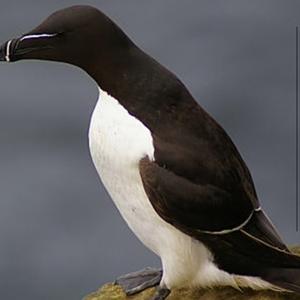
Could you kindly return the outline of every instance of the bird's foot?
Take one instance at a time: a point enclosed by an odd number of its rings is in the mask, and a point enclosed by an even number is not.
[[[143,269],[143,270],[127,274],[119,277],[115,282],[115,284],[117,284],[121,286],[126,294],[127,296],[132,295],[140,292],[148,288],[153,287],[159,284],[161,280],[162,276],[162,270],[160,269],[148,268]],[[159,300],[161,300],[166,298],[153,298]]]
[[[164,287],[158,287],[155,294],[151,300],[165,300],[167,298],[171,291],[168,288]]]

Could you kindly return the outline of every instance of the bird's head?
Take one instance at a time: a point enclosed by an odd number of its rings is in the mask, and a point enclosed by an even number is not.
[[[101,12],[95,8],[88,6],[74,6],[57,11],[52,14],[36,28],[18,38],[12,39],[4,43],[0,49],[0,61],[12,62],[25,59],[33,59],[57,61],[69,63],[80,67],[87,70],[91,64],[100,57],[102,60],[109,59],[109,55],[115,50],[128,46],[129,40],[125,34],[107,17]]]

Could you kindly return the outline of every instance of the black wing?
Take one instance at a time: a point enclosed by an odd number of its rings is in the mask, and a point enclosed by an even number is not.
[[[176,227],[192,235],[204,233],[210,233],[216,235],[220,235],[233,232],[243,228],[247,232],[252,235],[275,247],[286,250],[287,249],[276,230],[268,219],[260,209],[254,207],[251,200],[246,198],[242,199],[242,195],[231,194],[230,192],[210,184],[196,184],[187,179],[177,175],[165,168],[159,166],[156,162],[152,162],[146,157],[140,161],[140,172],[145,190],[151,203],[158,214],[166,221],[172,224]]]
[[[140,171],[146,192],[153,206],[159,215],[168,222],[176,226],[185,226],[192,229],[204,231],[218,232],[225,230],[230,230],[243,224],[252,214],[254,209],[250,200],[240,201],[239,198],[234,197],[228,192],[216,186],[208,184],[203,185],[194,183],[161,167],[154,162],[150,162],[148,158],[144,158],[140,163]]]
[[[300,293],[300,258],[289,251],[272,224],[262,210],[252,206],[251,201],[240,201],[227,192],[215,186],[196,184],[175,174],[151,161],[146,157],[140,161],[140,172],[145,190],[151,203],[158,214],[166,221],[185,233],[204,243],[213,252],[214,260],[219,268],[233,274],[252,276],[258,276],[270,282],[283,288],[292,290]]]

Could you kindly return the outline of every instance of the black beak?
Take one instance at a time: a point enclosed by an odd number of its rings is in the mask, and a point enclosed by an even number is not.
[[[0,61],[5,61],[6,60],[5,57],[5,44],[3,44],[0,48]]]
[[[31,57],[31,53],[41,50],[53,49],[53,48],[47,41],[49,40],[44,36],[49,37],[54,37],[59,34],[40,34],[41,38],[39,39],[35,38],[25,39],[26,35],[19,38],[10,40],[4,43],[0,48],[0,61],[12,62],[15,61],[26,58],[35,58]],[[27,37],[36,37],[35,34]]]
[[[19,41],[19,39],[13,39],[4,43],[0,48],[0,61],[2,61],[11,62],[16,60],[16,55],[18,47]]]
[[[7,58],[7,50],[8,42],[4,43],[2,46],[1,44],[0,51],[0,61],[8,61]]]

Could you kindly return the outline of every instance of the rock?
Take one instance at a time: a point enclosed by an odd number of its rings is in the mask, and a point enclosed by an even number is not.
[[[261,291],[259,292],[251,290],[245,290],[242,292],[227,287],[225,288],[220,288],[208,290],[201,289],[199,290],[178,290],[172,291],[171,295],[168,298],[168,300],[300,300],[300,296],[290,293],[281,293],[269,291]],[[143,292],[131,297],[127,297],[119,286],[111,284],[108,284],[103,286],[100,290],[87,296],[84,300],[150,300],[154,293],[154,289],[149,289]]]
[[[229,287],[219,287],[221,288],[209,289],[182,289],[174,290],[168,298],[168,300],[238,300],[300,300],[300,296],[293,293],[284,293],[269,291],[254,291],[249,289],[245,289],[241,292]],[[153,295],[155,290],[152,288],[133,296],[127,297],[120,286],[112,284],[106,284],[96,292],[93,293],[87,296],[84,300],[149,300]],[[292,250],[296,253],[300,255],[300,247],[293,247]]]
[[[296,254],[300,255],[300,246],[294,246],[289,249]]]

